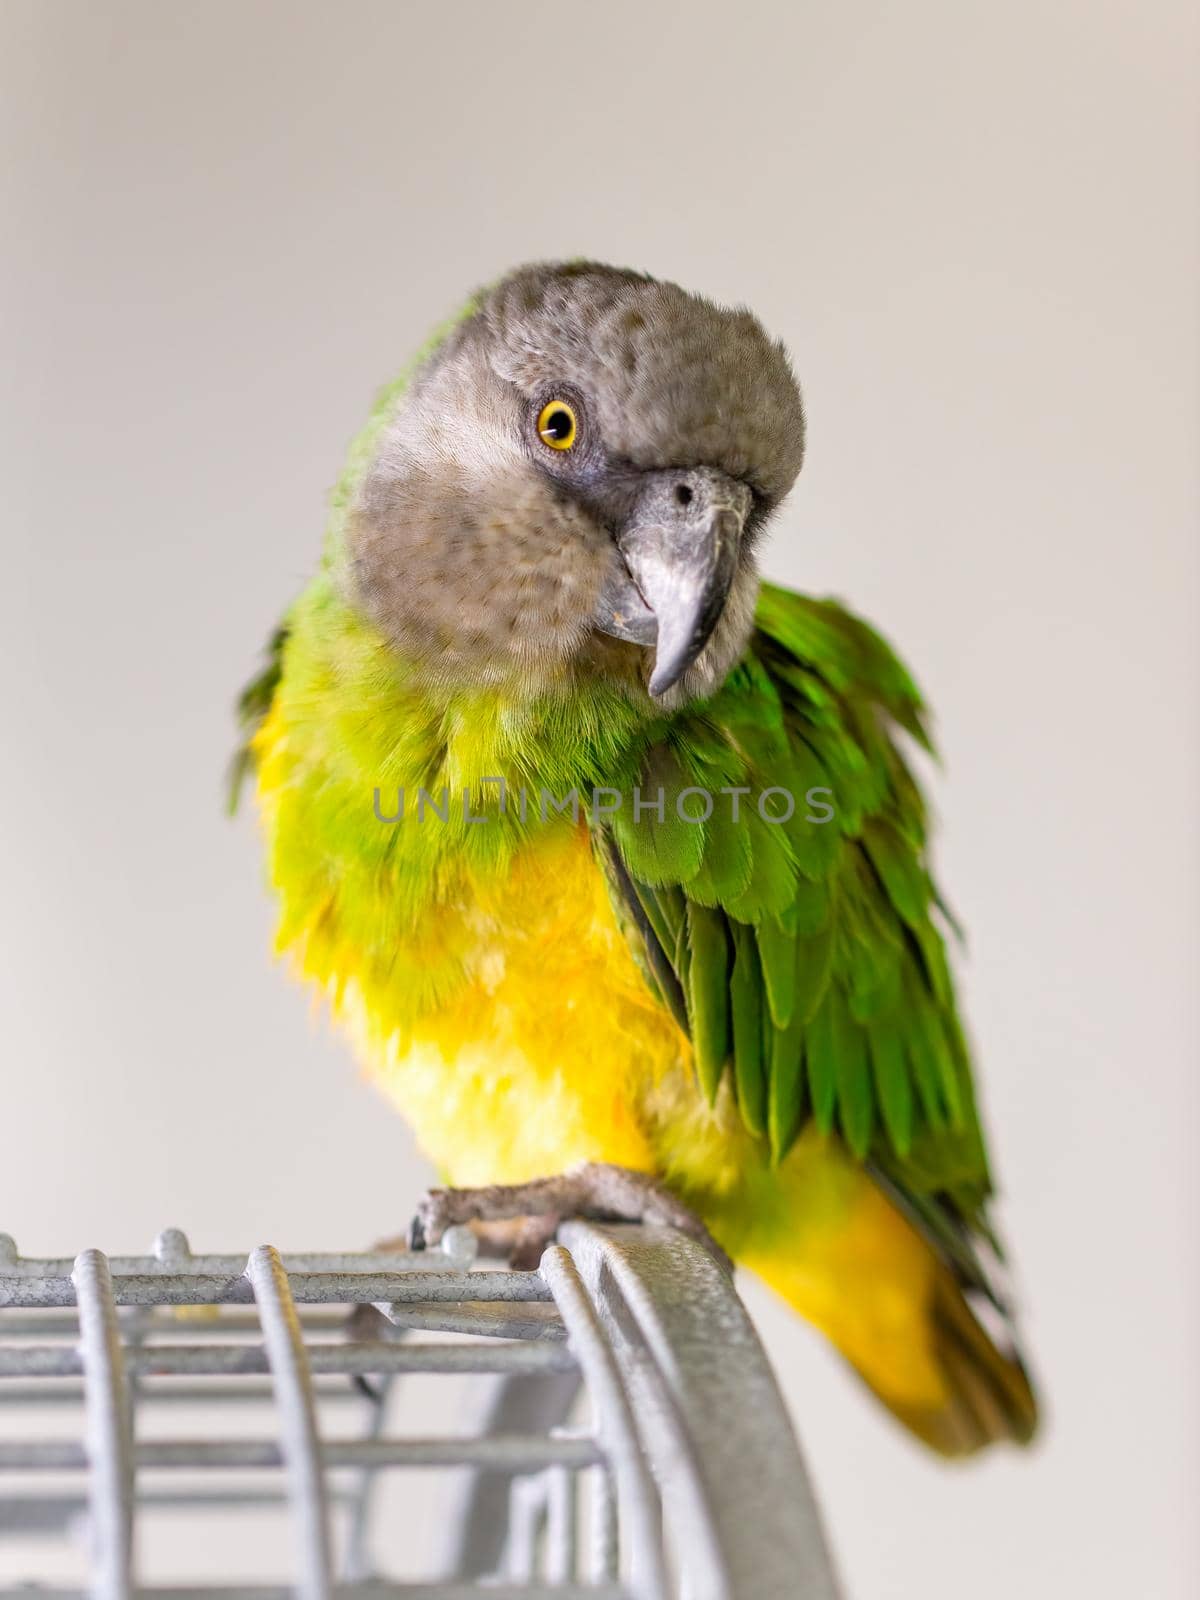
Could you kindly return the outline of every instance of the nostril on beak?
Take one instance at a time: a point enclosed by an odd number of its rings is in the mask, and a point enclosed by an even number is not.
[[[679,483],[674,490],[676,502],[681,506],[688,506],[692,501],[694,497],[694,491],[687,483]]]

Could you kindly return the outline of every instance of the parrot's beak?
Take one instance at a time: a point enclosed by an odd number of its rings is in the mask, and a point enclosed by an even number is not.
[[[752,500],[748,488],[716,470],[702,469],[648,473],[626,522],[615,537],[621,560],[603,594],[597,622],[604,632],[656,648],[649,692],[659,698],[675,685],[703,651],[720,618],[737,569],[742,530]]]

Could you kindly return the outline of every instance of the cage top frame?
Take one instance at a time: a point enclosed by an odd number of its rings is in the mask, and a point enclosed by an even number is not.
[[[83,1474],[86,1492],[35,1496],[21,1503],[40,1526],[62,1526],[85,1503],[91,1533],[91,1596],[96,1600],[269,1600],[292,1593],[299,1600],[436,1600],[573,1595],[608,1600],[836,1600],[837,1589],[814,1495],[775,1377],[729,1275],[702,1246],[672,1229],[567,1223],[535,1272],[479,1270],[469,1230],[451,1229],[439,1252],[287,1255],[263,1245],[243,1256],[193,1254],[179,1229],[162,1232],[148,1256],[112,1257],[88,1249],[72,1260],[22,1259],[11,1239],[0,1234],[0,1400],[18,1379],[26,1396],[55,1392],[43,1379],[80,1377],[83,1438],[0,1440],[0,1514],[6,1480],[50,1470]],[[136,1581],[135,1527],[148,1505],[138,1473],[174,1469],[281,1468],[291,1511],[295,1573],[279,1586],[146,1588]],[[416,1465],[472,1468],[447,1533],[446,1578],[417,1586],[375,1579],[369,1553],[371,1487],[379,1471]],[[198,1437],[137,1442],[134,1415],[160,1377],[187,1381],[198,1400],[249,1374],[267,1375],[276,1404],[277,1438]],[[491,1372],[503,1378],[485,1429],[472,1438],[388,1438],[383,1435],[386,1388],[398,1373]],[[361,1438],[322,1442],[317,1393],[321,1381],[370,1378],[379,1384],[370,1424]],[[349,1533],[339,1559],[331,1533],[331,1474],[352,1469]],[[357,1304],[378,1308],[376,1336],[312,1342]],[[577,1548],[576,1494],[583,1474],[594,1487],[588,1559]],[[172,1307],[214,1308],[208,1321],[169,1324],[174,1342],[156,1342]],[[580,1384],[590,1404],[591,1426],[583,1431],[563,1427]],[[428,1330],[456,1333],[467,1342],[423,1343],[409,1336]],[[233,1342],[222,1334],[257,1332],[261,1342]],[[177,1343],[181,1327],[197,1329],[194,1342]]]

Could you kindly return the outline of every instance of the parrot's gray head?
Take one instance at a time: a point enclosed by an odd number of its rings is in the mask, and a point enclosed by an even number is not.
[[[586,673],[611,675],[668,706],[712,692],[739,656],[751,631],[757,580],[754,545],[766,519],[791,487],[803,462],[804,424],[800,396],[785,353],[747,310],[721,308],[672,284],[593,263],[523,267],[477,298],[472,311],[435,349],[378,435],[348,516],[346,579],[353,599],[414,669],[436,681],[519,685],[533,691]]]

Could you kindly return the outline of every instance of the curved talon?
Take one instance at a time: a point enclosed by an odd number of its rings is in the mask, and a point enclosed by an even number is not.
[[[413,1217],[409,1225],[408,1234],[408,1249],[412,1252],[421,1252],[427,1249],[427,1241],[425,1224],[419,1210]]]
[[[532,1215],[522,1219],[514,1233],[508,1259],[509,1268],[520,1271],[536,1271],[546,1250],[555,1240],[558,1228],[562,1219],[556,1212],[544,1216]]]

